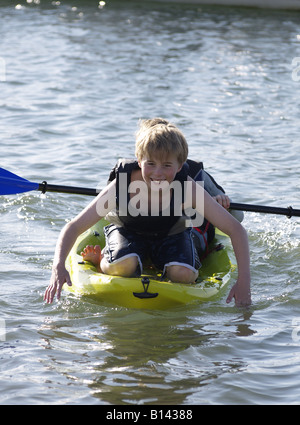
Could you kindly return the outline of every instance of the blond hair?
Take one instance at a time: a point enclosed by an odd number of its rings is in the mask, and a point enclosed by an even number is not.
[[[173,124],[162,118],[152,118],[154,119],[142,120],[140,122],[140,127],[136,134],[136,146],[135,153],[138,160],[142,160],[145,156],[151,158],[158,156],[165,156],[172,154],[176,156],[179,163],[182,164],[186,161],[188,154],[188,146],[185,138],[181,131]]]

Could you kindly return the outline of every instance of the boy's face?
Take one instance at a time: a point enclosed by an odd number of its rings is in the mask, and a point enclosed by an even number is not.
[[[156,188],[158,189],[163,188],[166,183],[170,184],[174,180],[175,176],[180,170],[182,168],[182,164],[179,163],[176,156],[171,154],[165,155],[159,153],[154,157],[145,157],[139,161],[139,165],[141,169],[143,180],[147,183],[148,187]]]

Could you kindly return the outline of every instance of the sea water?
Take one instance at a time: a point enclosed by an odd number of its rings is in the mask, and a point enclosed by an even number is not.
[[[164,3],[131,1],[15,1],[1,1],[0,52],[1,166],[31,181],[87,187],[104,187],[110,170],[120,157],[131,158],[134,154],[134,139],[139,119],[161,116],[175,123],[185,134],[190,146],[190,158],[203,161],[205,167],[235,202],[300,208],[299,181],[300,145],[299,141],[300,41],[298,12]],[[0,304],[0,404],[122,404],[126,405],[273,404],[299,404],[300,400],[300,245],[299,219],[245,212],[244,226],[248,230],[251,255],[253,305],[246,310],[225,302],[229,287],[221,297],[212,301],[169,311],[137,311],[109,305],[101,305],[64,293],[60,301],[49,305],[43,304],[43,294],[49,282],[55,244],[61,228],[92,200],[86,196],[30,192],[1,197]]]

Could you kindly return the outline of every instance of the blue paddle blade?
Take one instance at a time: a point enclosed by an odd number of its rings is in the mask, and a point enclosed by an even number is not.
[[[0,195],[15,194],[29,191],[36,190],[40,187],[38,183],[31,182],[8,171],[0,167]]]

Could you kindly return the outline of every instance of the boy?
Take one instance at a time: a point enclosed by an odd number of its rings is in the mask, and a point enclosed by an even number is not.
[[[202,216],[219,229],[230,236],[238,264],[238,279],[228,295],[227,302],[235,298],[236,305],[247,305],[251,303],[250,286],[250,267],[248,241],[246,232],[239,222],[226,211],[230,204],[228,196],[220,195],[214,199],[197,183],[189,175],[189,168],[187,164],[188,146],[183,134],[172,124],[160,118],[143,121],[136,137],[136,152],[137,161],[127,161],[119,164],[114,173],[114,178],[100,194],[76,217],[64,227],[57,242],[51,279],[44,298],[47,302],[52,302],[56,292],[59,299],[63,283],[71,284],[70,278],[65,266],[65,260],[77,237],[104,216],[112,223],[105,228],[106,245],[98,268],[104,273],[113,275],[132,276],[137,270],[142,271],[142,262],[149,254],[154,265],[161,269],[172,282],[192,283],[196,280],[200,263],[195,246],[195,238],[191,226],[200,227]],[[85,258],[99,264],[100,252],[94,254],[90,248],[83,253]]]

